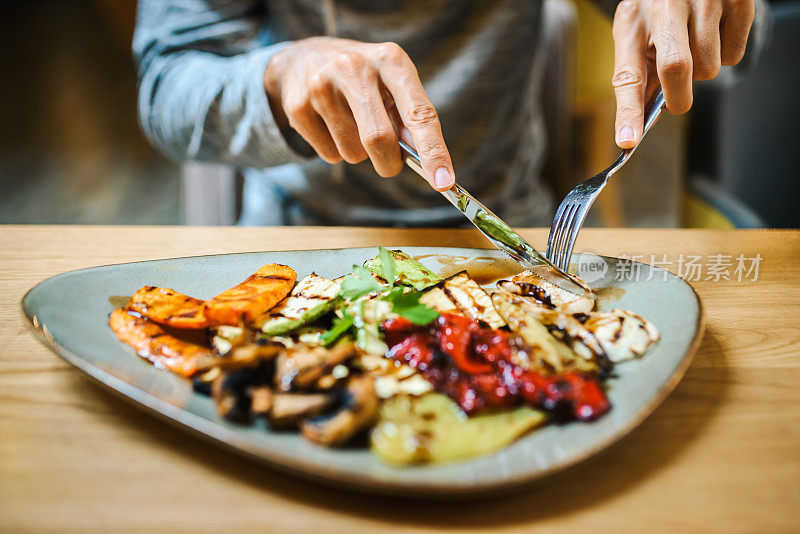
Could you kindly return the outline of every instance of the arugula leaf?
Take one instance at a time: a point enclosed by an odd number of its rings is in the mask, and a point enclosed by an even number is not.
[[[353,300],[357,299],[374,291],[380,290],[380,285],[374,278],[368,269],[364,267],[353,265],[353,273],[346,276],[342,283],[339,295],[347,299]]]
[[[424,293],[414,290],[405,291],[400,287],[394,289],[381,298],[392,303],[392,311],[414,323],[420,325],[426,325],[436,319],[440,315],[437,311],[418,301]]]
[[[331,328],[320,337],[320,341],[324,346],[328,346],[348,332],[353,325],[354,319],[344,308],[342,311],[342,317],[335,317],[332,324]]]
[[[395,260],[390,251],[383,247],[379,247],[379,253],[378,258],[380,262],[381,271],[381,275],[388,283],[390,288],[394,287],[394,283],[397,270],[397,266]]]

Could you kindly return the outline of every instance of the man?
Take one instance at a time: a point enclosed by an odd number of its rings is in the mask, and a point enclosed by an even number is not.
[[[541,63],[537,54],[541,0],[141,0],[133,48],[140,67],[139,111],[144,131],[156,146],[176,158],[223,162],[245,169],[242,224],[448,225],[462,222],[458,213],[402,164],[397,134],[417,147],[431,188],[447,190],[458,175],[459,182],[512,225],[548,225],[553,201],[538,179],[545,143],[538,99]],[[644,103],[661,84],[670,113],[685,113],[692,104],[692,81],[714,78],[721,67],[741,61],[754,15],[754,0],[622,0],[598,0],[614,15],[616,116],[616,142],[622,148],[633,147],[641,136]]]

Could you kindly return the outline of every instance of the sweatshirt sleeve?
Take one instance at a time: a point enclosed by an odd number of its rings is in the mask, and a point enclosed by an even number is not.
[[[155,146],[172,158],[218,162],[260,168],[304,160],[305,156],[291,148],[274,120],[263,85],[263,73],[271,57],[287,43],[260,46],[259,34],[265,26],[267,13],[259,0],[139,0],[133,51],[139,74],[138,112],[141,125],[146,135]]]

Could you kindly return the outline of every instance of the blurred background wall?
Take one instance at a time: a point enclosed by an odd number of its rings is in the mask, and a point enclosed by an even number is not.
[[[3,116],[0,126],[0,223],[179,224],[186,222],[186,212],[206,210],[196,203],[192,183],[210,176],[170,162],[152,149],[139,130],[136,117],[136,77],[129,50],[135,15],[135,0],[0,0],[0,58],[4,79],[0,87]],[[800,226],[800,217],[790,201],[800,169],[800,136],[796,125],[800,115],[800,1],[774,1],[756,53],[749,52],[744,67],[725,72],[717,82],[697,84],[695,108],[689,116],[666,116],[647,138],[629,165],[611,182],[591,214],[591,224],[610,226]],[[588,0],[557,0],[558,31],[565,33],[552,58],[563,71],[553,91],[568,114],[568,127],[559,137],[556,165],[563,171],[553,185],[561,196],[574,185],[605,167],[618,154],[613,141],[614,102],[610,82],[614,59],[609,20]],[[220,182],[225,188],[236,181]]]
[[[139,130],[136,117],[136,76],[131,59],[130,42],[134,26],[135,2],[130,0],[99,0],[93,1],[49,0],[4,1],[0,2],[0,67],[4,73],[0,91],[4,119],[0,123],[0,223],[175,224],[181,222],[178,168],[153,150]]]

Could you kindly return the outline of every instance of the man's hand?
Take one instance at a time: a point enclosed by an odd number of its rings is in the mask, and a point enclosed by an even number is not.
[[[454,173],[450,156],[444,141],[437,113],[424,91],[415,66],[400,46],[394,43],[372,44],[337,38],[317,37],[294,42],[273,56],[264,74],[264,84],[276,119],[281,126],[289,125],[301,135],[327,163],[343,161],[357,163],[369,158],[379,175],[389,177],[399,173],[403,166],[395,127],[417,147],[428,180],[435,189],[446,190],[454,183]]]
[[[624,0],[618,4],[612,28],[615,44],[615,68],[612,82],[615,89],[617,105],[615,130],[617,144],[622,148],[633,148],[642,136],[644,106],[661,84],[668,109],[673,114],[685,113],[692,105],[692,80],[707,80],[716,77],[722,65],[735,65],[742,59],[754,16],[754,0]]]

